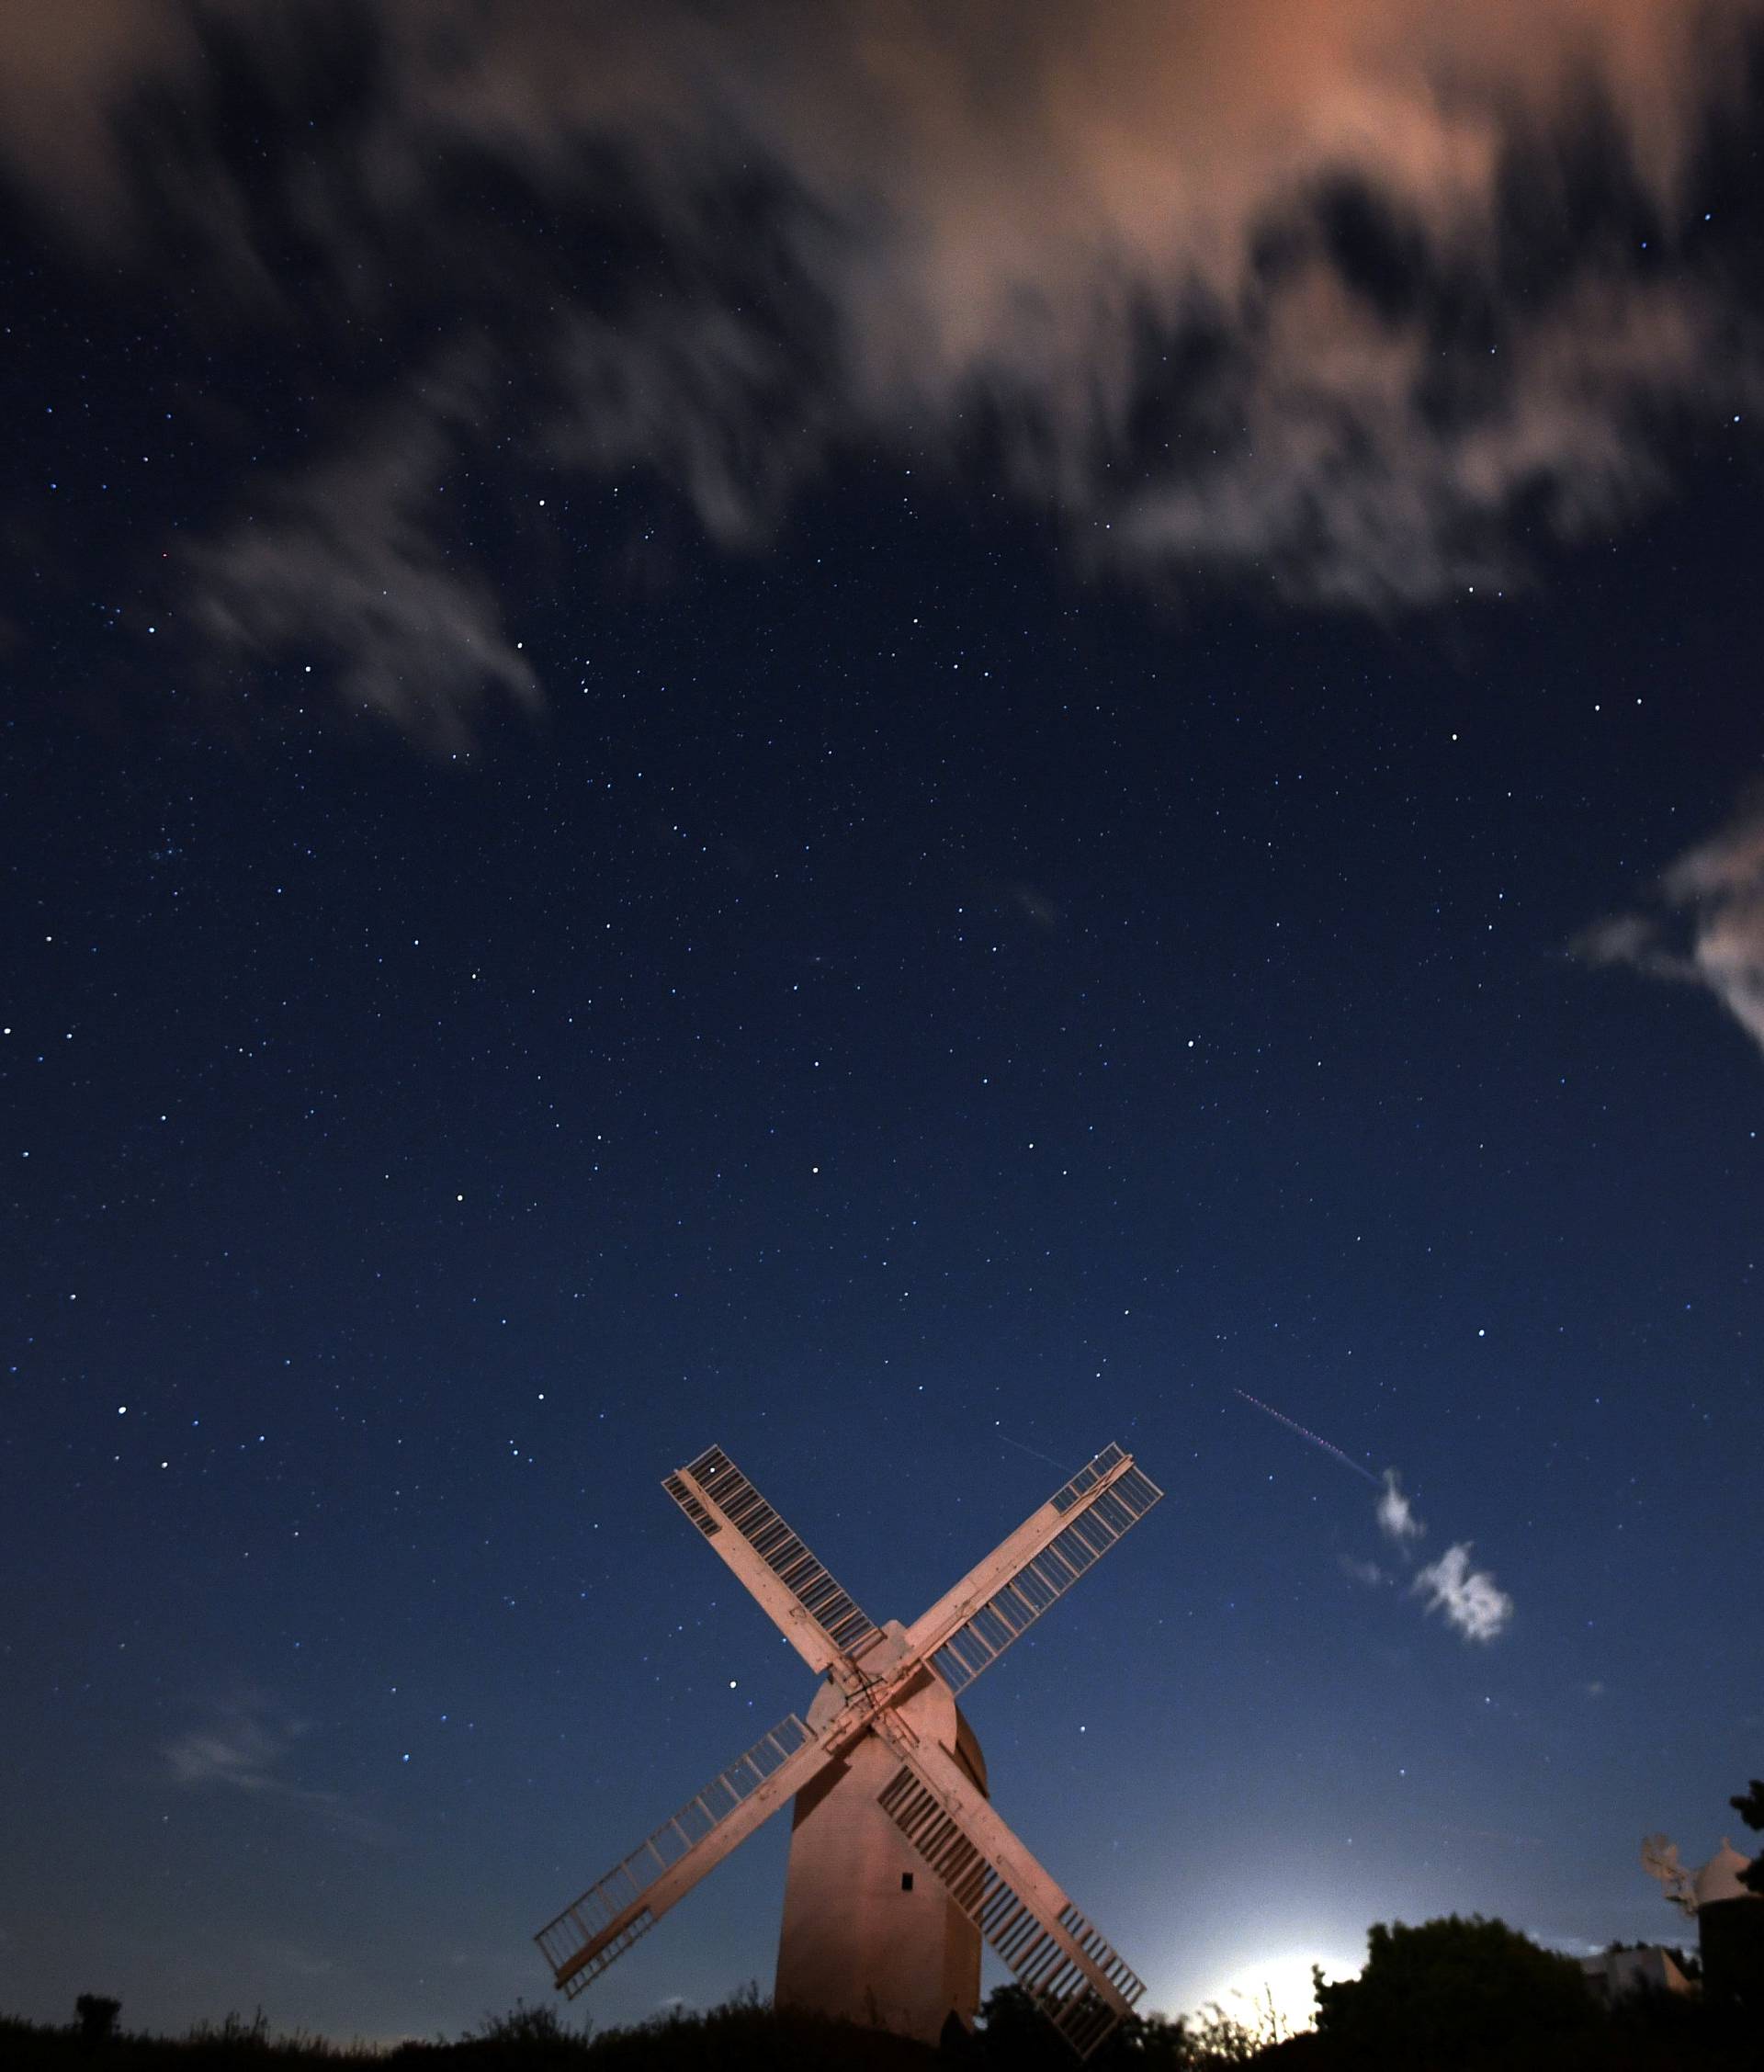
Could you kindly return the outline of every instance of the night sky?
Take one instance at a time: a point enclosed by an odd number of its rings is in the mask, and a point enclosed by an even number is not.
[[[1702,1862],[1764,1756],[1758,1305],[1764,1274],[1764,704],[1758,694],[1764,46],[1748,6],[1345,6],[852,4],[851,7],[95,1],[0,17],[1,663],[0,2009],[62,2021],[80,1990],[119,1994],[125,2025],[177,2026],[234,2008],[338,2036],[430,2034],[549,1993],[530,1934],[813,1688],[801,1664],[663,1495],[662,1474],[720,1443],[873,1615],[910,1620],[1109,1440],[1129,1447],[1168,1500],[966,1698],[1001,1812],[1171,2010],[1312,1960],[1352,1969],[1371,1921],[1481,1910],[1569,1952],[1684,1931],[1637,1863],[1650,1829]],[[770,1984],[788,1823],[774,1821],[590,1993],[597,2022]]]

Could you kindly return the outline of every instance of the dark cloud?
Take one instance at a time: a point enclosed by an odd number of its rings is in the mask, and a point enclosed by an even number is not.
[[[605,12],[406,0],[264,7],[237,0],[96,0],[57,15],[14,9],[0,25],[6,139],[28,192],[125,260],[174,249],[243,336],[291,336],[358,405],[329,413],[337,449],[288,473],[270,517],[223,513],[198,554],[200,622],[224,647],[288,651],[322,637],[338,650],[348,699],[449,740],[486,688],[527,698],[534,679],[503,632],[485,560],[451,542],[426,482],[445,452],[587,475],[650,470],[727,545],[761,540],[844,447],[894,447],[932,471],[984,466],[1064,520],[1088,556],[1164,587],[1222,583],[1337,608],[1396,610],[1524,575],[1521,539],[1573,538],[1623,518],[1658,490],[1672,425],[1742,411],[1758,381],[1749,322],[1688,230],[1701,142],[1739,94],[1753,6],[1569,0],[1446,11],[1417,0],[1347,0],[1340,6],[1021,0],[950,10],[912,0]],[[437,338],[480,354],[480,402],[464,412],[429,399]],[[363,451],[348,429],[365,409],[382,427]]]

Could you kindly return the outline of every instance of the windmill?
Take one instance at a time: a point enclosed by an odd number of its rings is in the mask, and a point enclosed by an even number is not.
[[[805,1719],[790,1714],[537,1935],[560,1990],[573,1998],[790,1798],[795,1800],[775,1998],[937,2043],[952,2015],[970,2026],[978,2005],[982,1935],[1080,2056],[1087,2056],[1133,2008],[1144,1986],[990,1806],[978,1746],[955,1698],[1161,1497],[1120,1446],[1110,1444],[910,1626],[873,1623],[718,1447],[666,1478],[662,1486],[824,1681]]]

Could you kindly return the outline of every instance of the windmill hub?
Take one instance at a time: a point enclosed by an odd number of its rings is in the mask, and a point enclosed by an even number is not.
[[[1117,1444],[1097,1455],[911,1626],[871,1621],[718,1447],[665,1478],[663,1487],[824,1681],[804,1719],[789,1715],[537,1937],[560,1991],[577,1994],[787,1799],[795,1801],[775,1998],[935,2043],[952,2018],[970,2027],[978,2006],[981,1937],[998,1952],[1043,2012],[1080,2055],[1088,2055],[1137,2001],[1144,1986],[990,1806],[980,1749],[955,1698],[1162,1495]]]

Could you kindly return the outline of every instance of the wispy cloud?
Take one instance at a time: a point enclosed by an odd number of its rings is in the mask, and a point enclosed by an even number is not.
[[[1627,968],[1656,979],[1700,987],[1713,995],[1764,1049],[1764,796],[1756,796],[1717,833],[1683,855],[1663,873],[1645,905],[1608,918],[1585,930],[1570,945],[1572,954],[1595,966]]]
[[[196,584],[193,617],[223,653],[289,657],[358,710],[391,719],[437,748],[461,746],[486,693],[495,689],[528,707],[537,700],[537,679],[502,624],[500,609],[486,580],[452,563],[447,546],[446,476],[459,458],[456,422],[471,408],[470,384],[457,368],[423,385],[351,449],[282,484],[265,515],[185,551],[184,560]]]
[[[304,1978],[314,1978],[335,1976],[341,1968],[334,1957],[313,1951],[298,1942],[271,1941],[259,1945],[262,1960],[267,1964]]]
[[[381,1828],[342,1793],[304,1783],[295,1773],[294,1755],[308,1728],[271,1697],[254,1692],[217,1704],[202,1723],[174,1738],[163,1749],[168,1773],[177,1785],[193,1789],[216,1790],[276,1800],[307,1809],[357,1835],[379,1835]]]
[[[1400,1545],[1425,1535],[1426,1524],[1414,1515],[1410,1499],[1401,1490],[1397,1470],[1388,1467],[1384,1474],[1384,1488],[1376,1506],[1376,1516],[1380,1528],[1387,1537]]]
[[[1471,1542],[1461,1542],[1450,1546],[1438,1560],[1418,1571],[1411,1587],[1413,1593],[1427,1597],[1428,1608],[1441,1610],[1450,1624],[1467,1639],[1487,1644],[1505,1631],[1515,1611],[1512,1598],[1498,1587],[1490,1572],[1470,1568]]]
[[[858,449],[953,481],[982,466],[995,485],[1057,515],[1086,557],[1177,594],[1217,582],[1346,609],[1391,611],[1523,575],[1527,542],[1602,531],[1658,493],[1666,466],[1657,427],[1757,395],[1761,355],[1713,249],[1722,226],[1679,233],[1700,144],[1739,91],[1750,1],[1495,0],[1470,9],[1386,0],[1295,9],[1282,0],[976,0],[956,10],[910,0],[718,8],[660,0],[641,10],[484,8],[474,0],[364,0],[354,9],[220,0],[90,0],[78,9],[0,9],[0,151],[59,222],[145,272],[175,253],[195,322],[267,342],[292,336],[321,391],[371,358],[370,434],[332,391],[311,396],[314,454],[264,500],[254,440],[211,470],[247,482],[193,560],[198,625],[229,653],[327,651],[344,700],[445,741],[469,725],[481,696],[530,700],[536,685],[488,572],[503,565],[457,525],[458,490],[527,466],[583,488],[633,473],[668,484],[726,547],[763,541],[802,489]],[[356,86],[299,150],[229,157],[225,80],[256,73],[284,105],[342,65]],[[435,403],[435,340],[481,356],[471,408]],[[464,196],[514,191],[530,206],[476,209]]]

